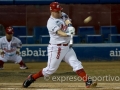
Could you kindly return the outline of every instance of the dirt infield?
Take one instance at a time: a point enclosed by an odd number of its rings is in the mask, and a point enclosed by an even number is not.
[[[4,68],[4,70],[0,70],[0,90],[120,90],[120,62],[110,61],[112,62],[83,62],[83,67],[84,65],[85,70],[87,73],[93,80],[98,82],[98,84],[96,88],[88,89],[85,88],[85,84],[84,83],[76,74],[76,73],[72,71],[72,68],[68,65],[66,63],[62,62],[60,66],[56,72],[57,73],[55,73],[49,77],[43,77],[36,80],[30,87],[26,88],[22,88],[22,84],[23,82],[29,74],[38,72],[41,69],[46,66],[46,62],[40,63],[41,62],[31,63],[27,63],[27,66],[30,68],[26,70],[21,70],[19,69],[19,65],[11,63],[5,63]]]
[[[85,89],[84,83],[53,83],[55,84],[51,83],[46,83],[48,84],[42,83],[33,83],[30,87],[26,88],[24,88],[22,87],[22,83],[0,83],[0,90],[120,90],[120,85],[117,83],[99,83],[97,87],[95,88],[88,88],[90,89],[86,88]]]

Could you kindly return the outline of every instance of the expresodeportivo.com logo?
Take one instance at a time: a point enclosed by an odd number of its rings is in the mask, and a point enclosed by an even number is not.
[[[63,83],[64,82],[76,82],[83,81],[83,79],[78,76],[50,76],[48,77],[44,77],[44,80],[47,81],[59,82]],[[113,82],[113,81],[116,82],[120,82],[120,76],[115,76],[108,75],[104,76],[90,76],[88,77],[92,79],[92,81],[98,81],[101,82],[99,81]]]

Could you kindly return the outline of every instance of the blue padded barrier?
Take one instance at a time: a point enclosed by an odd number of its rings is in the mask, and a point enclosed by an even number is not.
[[[35,44],[34,37],[32,36],[19,36],[18,38],[21,40],[22,44]]]
[[[12,26],[14,30],[14,36],[18,37],[19,36],[26,36],[27,34],[27,27],[25,26]]]
[[[22,44],[26,44],[26,36],[19,36],[17,37],[21,40]]]
[[[74,44],[78,44],[82,42],[82,41],[79,35],[74,35],[73,38],[73,42]]]
[[[35,44],[34,36],[26,36],[26,43],[29,44]]]
[[[120,43],[120,34],[110,34],[109,40],[110,38],[110,43]]]
[[[41,35],[40,38],[40,43],[43,44],[49,44],[50,36],[48,35]]]
[[[86,39],[86,35],[94,35],[95,33],[94,27],[92,26],[82,26],[84,27],[79,27],[78,30],[77,34],[80,35],[80,36],[82,40],[82,42],[87,42],[85,41]]]
[[[12,5],[13,4],[13,0],[0,0],[0,5]]]
[[[49,44],[50,38],[50,36],[48,35],[41,35],[40,38],[40,43],[43,44]],[[73,43],[76,44],[80,43],[81,41],[80,36],[76,35],[73,37]]]
[[[88,4],[99,3],[99,0],[55,0],[60,3],[71,4],[81,4],[79,3]]]
[[[56,1],[54,0],[16,0],[14,1],[16,5],[17,4],[22,5],[20,4],[29,5],[44,5],[51,4],[49,3]]]
[[[99,43],[91,44],[85,43],[87,44],[75,44],[74,43],[73,48],[76,53],[76,57],[77,55],[78,60],[83,61],[81,60],[86,61],[117,61],[115,60],[119,61],[120,59],[120,43]],[[48,44],[37,44],[29,45],[31,44],[26,44],[22,46],[21,51],[21,55],[26,62],[30,62],[37,61],[42,62],[40,61],[44,62],[48,61],[48,55],[47,48]]]
[[[120,0],[100,0],[100,3],[110,4],[111,2],[111,4],[115,3],[116,4],[120,3]]]
[[[108,41],[109,35],[112,34],[117,34],[117,27],[115,26],[101,26],[100,29],[100,34],[103,35],[104,41]]]
[[[103,43],[103,39],[102,35],[86,35],[86,43]]]
[[[33,28],[34,30],[35,43],[39,43],[39,37],[42,35],[49,35],[47,27],[43,27],[37,26]]]

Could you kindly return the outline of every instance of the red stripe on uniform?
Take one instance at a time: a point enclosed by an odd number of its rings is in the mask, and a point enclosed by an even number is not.
[[[61,47],[58,48],[57,57],[55,58],[59,59],[61,51]]]

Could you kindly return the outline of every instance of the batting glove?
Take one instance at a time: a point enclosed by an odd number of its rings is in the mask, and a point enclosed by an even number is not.
[[[68,30],[67,34],[68,36],[76,34],[75,33],[75,28],[71,26],[71,27],[66,28],[68,29],[67,32]]]

